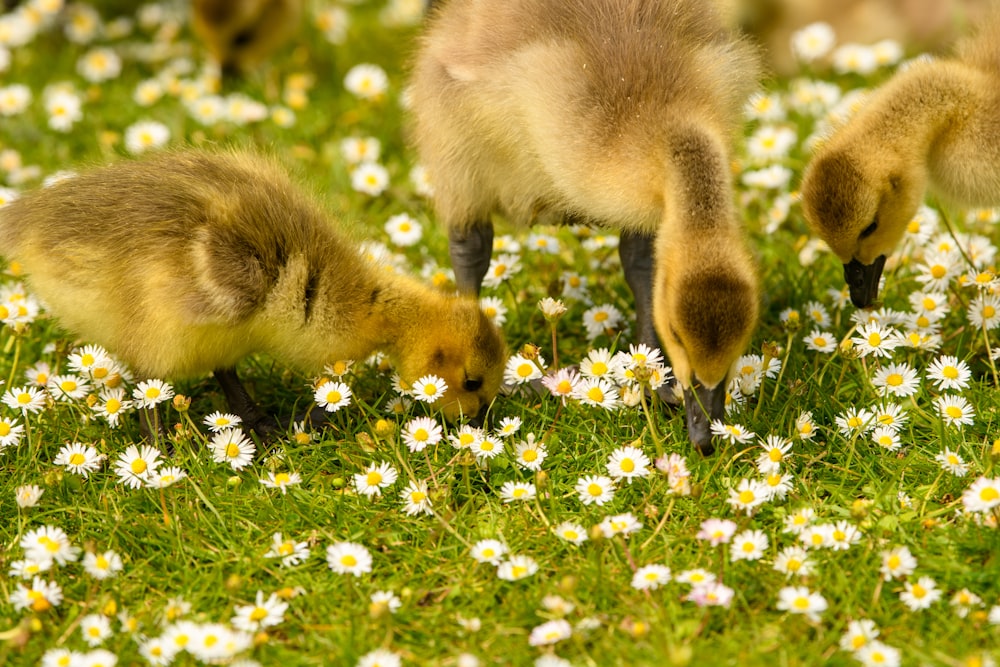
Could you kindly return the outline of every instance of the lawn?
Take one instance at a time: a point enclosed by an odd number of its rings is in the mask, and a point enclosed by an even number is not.
[[[612,232],[576,227],[513,229],[499,219],[493,279],[483,291],[483,306],[502,326],[511,351],[509,386],[492,405],[483,430],[447,422],[429,406],[397,393],[381,359],[358,359],[307,378],[266,357],[248,359],[239,369],[255,396],[288,426],[286,436],[255,448],[253,461],[219,455],[234,444],[250,449],[238,426],[224,429],[226,405],[214,382],[134,377],[105,352],[60,330],[8,261],[0,278],[0,572],[0,665],[540,665],[993,665],[999,656],[1000,585],[998,377],[997,210],[963,210],[928,200],[888,265],[879,309],[858,312],[848,302],[839,261],[808,233],[795,193],[812,146],[905,59],[886,44],[805,62],[796,78],[769,80],[747,106],[747,125],[734,168],[739,204],[758,259],[764,289],[760,326],[735,374],[715,453],[702,457],[687,440],[682,412],[644,400],[628,375],[657,361],[631,345],[632,306]],[[185,21],[184,4],[75,4],[52,16],[60,1],[33,0],[0,18],[0,205],[68,171],[174,146],[254,146],[276,156],[379,261],[447,288],[450,279],[446,237],[434,223],[429,183],[406,139],[406,67],[422,17],[417,0],[359,0],[311,5],[294,45],[221,91]],[[133,402],[150,395],[148,381],[156,381],[169,437],[143,443]],[[291,422],[317,401],[326,382],[343,382],[351,394],[323,426]],[[558,389],[604,378],[602,393]],[[557,299],[566,312],[552,316],[538,304]]]

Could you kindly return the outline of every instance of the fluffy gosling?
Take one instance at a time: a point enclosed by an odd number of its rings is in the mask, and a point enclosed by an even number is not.
[[[32,288],[66,329],[116,353],[140,375],[178,379],[216,373],[231,405],[255,431],[266,433],[273,422],[257,413],[233,371],[240,358],[260,352],[304,371],[315,371],[338,359],[363,359],[379,350],[386,352],[404,381],[412,383],[428,373],[444,378],[449,389],[436,404],[448,418],[477,414],[498,392],[507,355],[502,337],[473,299],[443,293],[371,262],[334,226],[319,204],[302,192],[274,162],[249,152],[214,153],[189,150],[163,153],[140,161],[119,161],[26,195],[0,210],[0,247],[9,259],[20,261]]]
[[[451,256],[460,290],[477,294],[490,261],[493,236],[490,214],[498,210],[514,223],[529,224],[542,216],[601,224],[621,230],[620,257],[636,302],[639,341],[665,350],[682,388],[690,438],[704,453],[711,451],[710,420],[721,419],[730,364],[744,351],[758,319],[758,278],[733,206],[729,151],[747,94],[755,87],[759,67],[755,50],[728,31],[713,6],[700,0],[453,0],[434,6],[414,66],[411,90],[415,143],[434,184],[436,214],[449,231]],[[672,387],[662,395],[676,402]]]
[[[811,227],[841,259],[853,303],[859,307],[870,307],[877,297],[879,281],[886,258],[902,238],[930,186],[946,198],[965,205],[988,206],[1000,203],[1000,13],[995,13],[976,35],[960,45],[955,59],[916,62],[886,83],[847,124],[821,145],[806,170],[801,189],[804,214]]]
[[[260,63],[292,37],[300,26],[304,0],[192,0],[191,7],[192,28],[222,69],[224,76],[239,75]]]

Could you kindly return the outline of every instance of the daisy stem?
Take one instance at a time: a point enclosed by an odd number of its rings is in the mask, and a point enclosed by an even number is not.
[[[634,559],[627,545],[626,539],[623,534],[621,537],[621,544],[624,554],[629,565],[633,573],[638,569]]]
[[[550,322],[550,326],[552,346],[552,366],[551,370],[555,371],[560,369],[557,344],[557,339],[556,322]]]
[[[671,514],[676,498],[675,496],[671,496],[670,501],[661,519],[650,536],[644,541],[640,547],[640,551],[643,551],[651,542],[663,528]]]
[[[1000,377],[998,377],[995,361],[993,358],[989,337],[988,330],[986,326],[986,321],[984,318],[981,326],[983,333],[984,342],[987,353],[987,359],[993,376],[994,386],[996,388],[1000,388]]]
[[[424,451],[425,459],[427,463],[432,481],[435,487],[439,487],[438,481],[437,481],[433,466],[431,462],[427,448],[425,448]]]
[[[645,387],[640,387],[639,393],[640,395],[640,402],[644,414],[646,418],[655,447],[658,458],[664,455],[662,440],[655,425],[650,407],[647,404]]]
[[[789,332],[786,341],[784,357],[777,377],[775,381],[775,387],[771,399],[773,401],[777,399],[781,386],[781,380],[788,364],[788,360],[791,351],[794,332]],[[763,368],[766,378],[767,362],[769,361],[765,355],[765,361]],[[759,401],[755,414],[760,407]]]
[[[21,349],[21,337],[15,333],[8,340],[4,350],[5,355],[10,353],[10,350],[12,343],[14,348],[14,354],[8,379],[7,386],[11,387],[13,384],[19,360]]]
[[[923,496],[920,508],[917,516],[923,516],[929,498],[936,489],[945,472],[944,470],[941,470]]]
[[[160,502],[165,526],[170,526],[171,520],[167,509],[165,497],[165,490],[162,486],[159,490]]]

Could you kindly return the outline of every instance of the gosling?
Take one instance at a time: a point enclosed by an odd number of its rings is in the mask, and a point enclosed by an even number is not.
[[[620,258],[635,300],[639,341],[665,350],[683,392],[689,436],[702,453],[711,452],[710,420],[722,418],[727,381],[732,362],[744,351],[758,319],[758,277],[733,205],[730,152],[746,96],[756,87],[759,65],[755,50],[727,30],[723,18],[702,0],[453,0],[435,5],[414,64],[411,89],[414,142],[434,184],[436,214],[448,231],[452,261],[460,291],[477,294],[489,265],[493,241],[492,212],[502,212],[512,223],[529,224],[541,215],[614,227],[621,231]],[[676,402],[673,386],[660,395]]]
[[[861,308],[873,305],[886,259],[901,239],[930,186],[945,198],[968,206],[991,206],[1000,203],[1000,12],[995,12],[976,35],[959,45],[956,58],[914,63],[887,82],[847,124],[821,145],[805,171],[801,188],[803,211],[808,223],[842,261],[853,304]]]
[[[239,76],[259,64],[294,36],[300,26],[303,9],[303,0],[192,0],[191,7],[192,28],[221,68],[225,77]]]
[[[65,328],[118,354],[133,370],[148,377],[181,379],[215,373],[232,408],[257,432],[266,435],[275,423],[258,412],[237,378],[234,367],[245,356],[261,352],[306,372],[340,359],[362,359],[384,350],[403,380],[411,384],[428,373],[441,377],[449,388],[436,404],[448,419],[475,415],[497,395],[507,354],[503,339],[473,298],[445,294],[371,262],[334,226],[319,204],[296,187],[285,172],[269,159],[247,152],[216,153],[182,149],[139,161],[119,161],[26,195],[0,210],[0,249],[22,265],[30,285]]]

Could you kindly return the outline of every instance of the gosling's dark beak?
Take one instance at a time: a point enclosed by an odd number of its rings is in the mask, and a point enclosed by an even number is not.
[[[713,453],[712,436],[710,427],[713,420],[721,420],[724,416],[726,389],[726,381],[720,382],[714,389],[708,389],[696,381],[690,387],[684,389],[684,401],[689,438],[702,455],[709,455]]]
[[[867,308],[873,304],[878,294],[879,283],[886,260],[886,255],[880,255],[871,265],[865,265],[854,259],[844,265],[844,276],[850,290],[851,301],[857,308]]]

